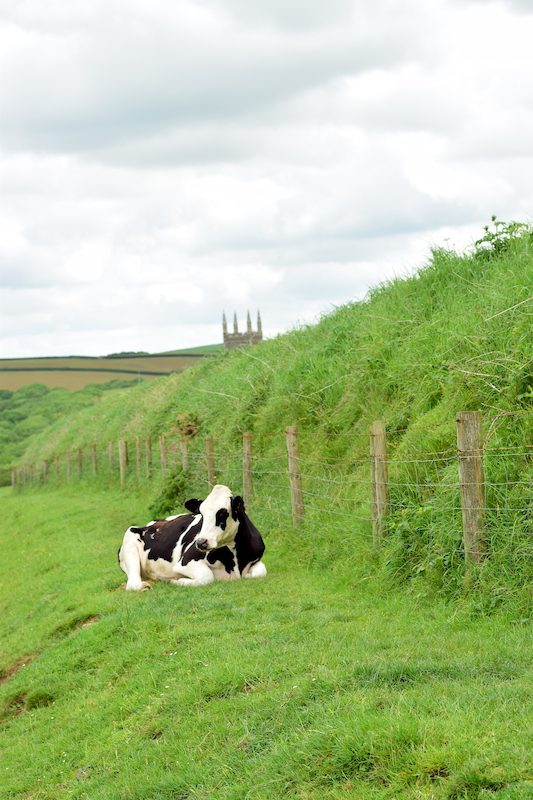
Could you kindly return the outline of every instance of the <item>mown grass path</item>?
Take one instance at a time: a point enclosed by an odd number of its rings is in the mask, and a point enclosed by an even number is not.
[[[5,490],[1,495],[3,572],[0,593],[0,667],[5,671],[0,687],[0,797],[93,800],[217,800],[383,798],[495,798],[509,800],[532,798],[531,633],[525,622],[512,624],[503,617],[474,620],[449,605],[382,590],[361,568],[311,569],[304,551],[289,561],[283,540],[298,533],[266,531],[268,578],[187,590],[161,583],[142,595],[124,593],[115,554],[127,523],[146,519],[145,500],[111,492],[54,492],[16,496]]]

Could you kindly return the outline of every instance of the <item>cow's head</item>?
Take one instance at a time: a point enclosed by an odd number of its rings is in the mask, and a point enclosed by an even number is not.
[[[185,502],[185,507],[194,514],[202,514],[202,526],[196,538],[196,546],[201,550],[206,551],[215,549],[232,543],[239,528],[239,520],[244,511],[244,504],[242,498],[238,496],[233,496],[229,488],[223,485],[215,485],[210,493],[204,500],[192,499]]]

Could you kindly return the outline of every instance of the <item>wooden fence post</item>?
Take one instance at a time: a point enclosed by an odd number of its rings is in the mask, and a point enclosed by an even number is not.
[[[243,497],[245,506],[251,503],[253,490],[252,467],[252,432],[243,432]]]
[[[66,460],[66,479],[68,483],[71,479],[72,475],[71,458],[71,454],[70,451],[68,451],[65,456]]]
[[[122,487],[124,486],[126,481],[127,467],[128,458],[127,455],[127,442],[124,440],[119,440],[118,444],[119,462],[120,479],[120,483]]]
[[[11,472],[11,485],[13,489],[16,489],[17,485],[17,472],[14,468]]]
[[[386,427],[383,421],[379,420],[372,424],[370,434],[371,475],[372,495],[372,528],[374,545],[378,545],[382,539],[384,528],[385,518],[387,514],[389,502],[388,468],[387,455]]]
[[[78,478],[80,479],[82,478],[83,468],[83,452],[81,448],[78,448],[77,453],[77,460]]]
[[[288,457],[288,465],[291,495],[293,523],[298,526],[303,522],[304,516],[304,503],[303,499],[298,442],[298,434],[295,426],[289,426],[286,430],[286,437]]]
[[[145,441],[146,468],[146,473],[148,478],[152,477],[153,462],[152,453],[152,442],[151,437],[147,437]]]
[[[161,435],[159,440],[160,454],[160,463],[161,471],[165,472],[167,468],[167,452],[166,439],[165,434]]]
[[[188,443],[186,438],[182,436],[179,442],[181,456],[182,466],[183,471],[185,472],[188,470],[189,466]]]
[[[97,446],[94,442],[91,447],[91,456],[92,472],[93,476],[97,476],[98,467]]]
[[[207,436],[205,440],[206,447],[207,465],[207,478],[210,489],[215,485],[216,481],[215,458],[213,437]]]
[[[141,477],[141,449],[140,438],[136,436],[135,445],[136,471],[136,477],[139,481]]]
[[[484,530],[485,526],[485,505],[483,454],[482,417],[481,412],[459,412],[456,418],[462,517],[463,525],[463,538],[465,557],[465,561],[480,562],[485,554]]]

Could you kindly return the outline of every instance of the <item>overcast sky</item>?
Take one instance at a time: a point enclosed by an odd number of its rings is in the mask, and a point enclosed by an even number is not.
[[[221,341],[221,314],[237,311],[243,325],[247,309],[260,307],[268,336],[315,319],[339,304],[363,297],[369,286],[423,264],[432,245],[469,245],[493,213],[504,219],[533,219],[533,0],[122,0],[0,0],[0,357],[103,353],[122,350],[165,350]]]

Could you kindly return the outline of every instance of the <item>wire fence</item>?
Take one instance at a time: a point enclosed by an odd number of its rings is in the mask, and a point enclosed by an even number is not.
[[[432,451],[408,450],[390,444],[398,431],[388,432],[380,420],[372,425],[369,436],[357,435],[350,455],[318,459],[294,426],[268,437],[268,452],[264,454],[255,449],[252,433],[244,433],[242,448],[229,448],[212,437],[169,435],[95,444],[12,471],[12,485],[18,492],[40,484],[58,485],[94,480],[112,485],[152,480],[159,483],[178,468],[187,474],[189,483],[204,492],[216,483],[224,483],[243,495],[248,506],[258,496],[274,521],[284,524],[290,520],[296,527],[326,515],[343,530],[357,522],[367,526],[377,547],[389,531],[408,526],[422,532],[424,537],[442,537],[443,529],[449,540],[461,541],[465,559],[473,562],[485,559],[495,534],[507,536],[523,555],[531,556],[533,521],[533,444],[521,442],[499,446],[492,441],[493,423],[488,424],[489,440],[483,440],[481,413],[471,412],[456,415],[457,446]]]

